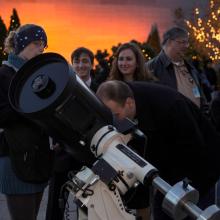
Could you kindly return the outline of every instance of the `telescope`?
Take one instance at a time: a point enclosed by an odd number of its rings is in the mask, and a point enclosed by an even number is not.
[[[11,83],[9,91],[9,96],[10,102],[15,111],[44,128],[48,135],[55,138],[73,157],[84,165],[71,179],[67,184],[67,190],[73,194],[75,200],[81,205],[88,207],[88,219],[91,220],[115,219],[120,220],[133,220],[137,217],[132,213],[128,212],[122,201],[121,196],[125,194],[129,189],[140,183],[146,186],[150,185],[161,192],[164,196],[162,207],[167,214],[174,219],[180,220],[188,216],[198,220],[220,220],[220,211],[217,206],[212,205],[202,210],[196,205],[199,199],[199,192],[191,186],[185,181],[181,181],[172,186],[159,177],[157,169],[152,165],[128,147],[128,143],[132,138],[134,134],[128,129],[122,129],[115,121],[111,112],[95,95],[74,72],[72,68],[68,63],[61,55],[54,53],[45,53],[34,58],[27,62],[16,74]]]

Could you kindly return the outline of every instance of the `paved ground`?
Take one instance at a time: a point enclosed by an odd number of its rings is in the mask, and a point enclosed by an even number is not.
[[[9,213],[7,208],[6,201],[4,195],[0,194],[0,220],[10,220]],[[44,193],[44,195],[41,204],[37,220],[45,220],[46,207],[47,203],[47,199],[48,189],[46,189]],[[70,204],[68,215],[69,215],[68,220],[76,220],[76,208],[70,196],[68,203],[69,201],[69,206]]]
[[[0,220],[10,220],[9,213],[7,207],[5,198],[3,194],[0,194]],[[45,218],[46,209],[47,199],[47,194],[48,190],[45,190],[45,191],[41,204],[39,214],[37,220],[44,220]]]

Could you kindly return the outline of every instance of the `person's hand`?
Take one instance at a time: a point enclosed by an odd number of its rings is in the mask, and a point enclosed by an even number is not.
[[[61,150],[61,145],[57,142],[55,143],[51,143],[50,145],[50,149],[55,151],[58,152]]]

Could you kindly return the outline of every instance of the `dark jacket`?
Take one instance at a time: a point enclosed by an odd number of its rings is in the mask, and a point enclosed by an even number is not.
[[[45,134],[41,128],[27,119],[15,112],[11,106],[9,101],[8,94],[9,87],[11,80],[16,73],[14,69],[6,65],[2,65],[0,68],[0,128],[4,129],[3,133],[1,133],[0,146],[1,157],[9,154],[10,160],[11,158],[12,167],[16,174],[21,180],[29,182],[38,183],[47,181],[49,177],[51,171],[53,154],[49,147],[49,140],[48,135]]]
[[[211,118],[219,133],[220,131],[220,91],[215,92],[216,94],[211,103],[210,112]]]
[[[159,79],[159,83],[170,87],[176,90],[177,90],[177,82],[175,72],[173,65],[171,61],[167,56],[163,50],[156,56],[156,57],[149,61],[146,64],[149,70]],[[199,80],[198,74],[199,74],[195,67],[185,60],[184,61],[184,62],[190,74],[194,80],[199,90],[201,95],[201,101],[203,106],[203,103],[206,103],[206,100],[203,92],[200,85]]]
[[[15,73],[15,71],[11,68],[5,65],[2,65],[0,68],[0,128],[5,128],[12,123],[17,120],[18,120],[18,116],[13,110],[10,105],[8,98],[8,89],[10,82],[12,78]],[[5,132],[3,131],[1,131],[0,136],[0,156],[6,155],[9,153],[8,144],[5,137]]]
[[[0,68],[0,127],[2,128],[6,127],[11,123],[19,119],[18,116],[18,114],[11,108],[8,97],[8,91],[10,83],[11,80],[15,73],[15,71],[11,68],[5,65],[2,65]]]
[[[95,78],[91,78],[91,82],[90,89],[94,92],[96,92],[98,88],[99,84],[96,82]]]
[[[171,184],[174,184],[186,177],[192,180],[192,185],[199,190],[201,194],[205,193],[217,180],[220,174],[219,161],[219,154],[220,138],[212,125],[204,116],[196,105],[182,95],[169,88],[151,83],[135,82],[137,83],[128,83],[134,93],[136,105],[136,113],[140,130],[141,130],[146,134],[148,141],[146,152],[146,160],[148,161],[158,169],[162,178],[163,178]]]

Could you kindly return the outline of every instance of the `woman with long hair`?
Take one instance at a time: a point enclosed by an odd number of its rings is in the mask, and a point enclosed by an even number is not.
[[[109,79],[112,80],[133,81],[150,81],[155,80],[155,77],[146,69],[144,56],[140,48],[134,43],[123,43],[117,50],[111,67]]]

